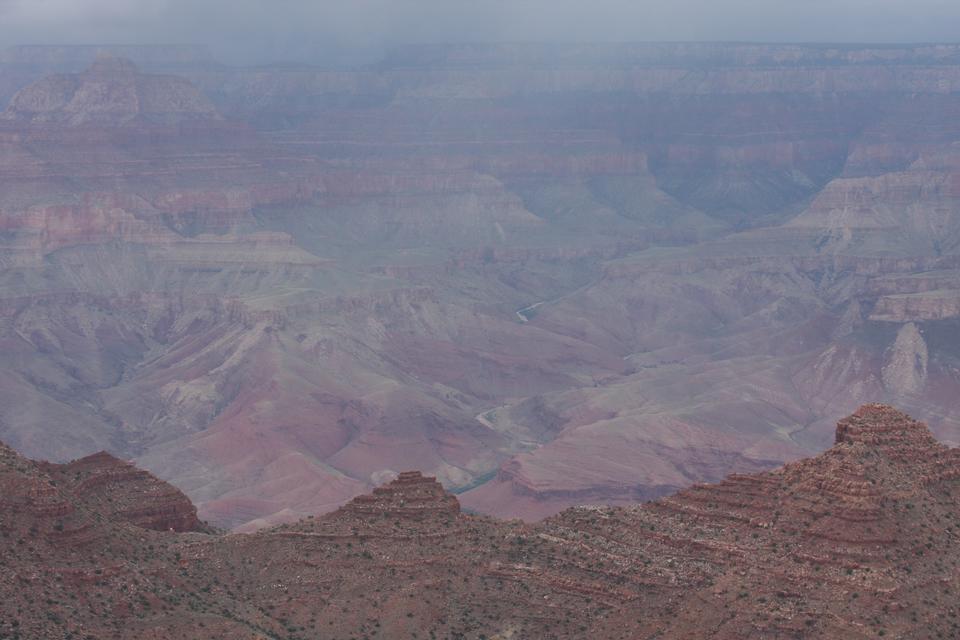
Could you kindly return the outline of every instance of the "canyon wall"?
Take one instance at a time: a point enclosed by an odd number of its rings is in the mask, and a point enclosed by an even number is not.
[[[755,472],[829,447],[836,420],[867,401],[895,401],[925,420],[945,442],[959,442],[957,329],[960,324],[960,161],[960,55],[955,45],[867,46],[662,45],[401,47],[372,67],[351,70],[290,66],[229,69],[194,48],[17,48],[0,56],[0,94],[10,101],[0,120],[0,438],[31,456],[66,462],[102,450],[138,463],[186,492],[211,523],[244,531],[335,509],[407,468],[423,469],[475,510],[536,520],[575,503],[631,504],[735,472]]]

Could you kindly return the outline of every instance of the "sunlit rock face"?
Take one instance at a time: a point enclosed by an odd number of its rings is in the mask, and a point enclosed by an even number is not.
[[[536,520],[579,503],[632,504],[735,472],[753,473],[827,448],[837,420],[866,402],[897,401],[947,442],[960,441],[957,407],[960,315],[960,167],[955,148],[960,136],[960,58],[956,47],[665,45],[403,47],[365,69],[333,71],[309,67],[225,68],[193,48],[21,48],[4,53],[0,92],[11,100],[0,121],[0,438],[27,454],[62,462],[104,450],[138,463],[189,494],[204,519],[245,530],[334,510],[405,469],[420,469],[457,493],[463,508]]]

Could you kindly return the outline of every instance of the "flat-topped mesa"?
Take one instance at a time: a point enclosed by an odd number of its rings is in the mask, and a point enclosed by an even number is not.
[[[835,444],[862,444],[885,450],[909,450],[917,448],[936,448],[941,447],[924,423],[918,422],[906,414],[890,406],[881,404],[868,404],[862,406],[850,416],[837,423]]]
[[[425,476],[418,471],[401,472],[396,479],[385,485],[374,489],[372,493],[356,497],[341,509],[341,512],[366,517],[375,516],[422,520],[453,516],[460,514],[460,502],[445,490],[435,477]]]

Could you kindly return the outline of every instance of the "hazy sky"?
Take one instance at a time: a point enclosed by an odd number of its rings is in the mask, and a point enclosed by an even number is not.
[[[208,42],[219,55],[263,60],[305,58],[314,52],[345,47],[373,48],[404,42],[693,40],[881,42],[956,41],[960,36],[960,0],[419,0],[0,0],[0,45],[35,43],[97,43]]]

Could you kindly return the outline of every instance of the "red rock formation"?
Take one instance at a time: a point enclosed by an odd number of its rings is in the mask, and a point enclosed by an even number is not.
[[[397,478],[388,484],[374,489],[372,493],[356,497],[338,511],[339,515],[364,519],[387,518],[398,518],[431,521],[446,517],[456,516],[460,511],[460,505],[456,498],[445,491],[435,478],[423,476],[419,471],[400,472]]]
[[[460,513],[456,499],[420,473],[411,471],[334,513],[245,535],[174,534],[135,529],[99,510],[107,504],[76,500],[70,491],[60,494],[67,508],[97,524],[101,537],[87,538],[83,552],[28,527],[47,507],[0,513],[0,533],[17,542],[0,546],[0,633],[40,638],[82,634],[123,638],[194,638],[328,635],[332,637],[469,637],[644,638],[724,640],[753,637],[816,638],[949,637],[958,610],[955,531],[960,485],[960,451],[937,443],[925,425],[890,407],[870,403],[836,425],[836,445],[822,454],[767,473],[731,476],[719,484],[702,484],[649,504],[624,508],[576,507],[534,526]],[[46,482],[43,494],[59,492],[41,468],[0,446],[0,485],[5,495],[24,495]],[[115,466],[114,462],[91,458],[81,466]]]
[[[144,471],[105,452],[101,452],[66,464],[56,465],[47,463],[40,466],[62,489],[70,494],[74,501],[88,509],[105,515],[115,522],[126,522],[140,527],[162,531],[202,531],[205,527],[197,517],[196,508],[182,492]]]
[[[26,460],[0,442],[0,504],[2,508],[0,519],[0,532],[6,539],[23,540],[24,535],[37,540],[43,545],[61,546],[65,549],[75,549],[108,541],[110,534],[108,529],[93,519],[90,514],[78,506],[72,495],[64,491],[32,461]],[[6,547],[13,552],[13,547],[7,543]]]

